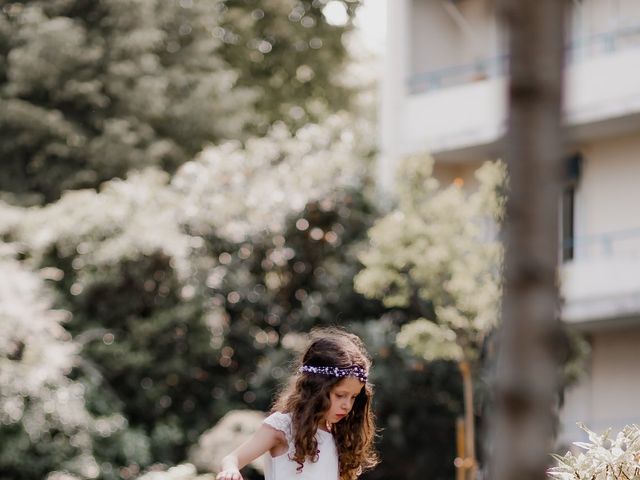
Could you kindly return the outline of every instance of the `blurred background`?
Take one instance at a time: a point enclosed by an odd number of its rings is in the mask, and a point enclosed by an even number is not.
[[[460,479],[472,443],[482,466],[485,414],[489,398],[487,363],[500,306],[502,251],[498,236],[505,209],[505,166],[498,160],[505,123],[505,42],[492,0],[0,0],[0,441],[0,480],[214,479],[221,457],[258,427],[312,326],[341,325],[361,335],[372,354],[381,465],[365,479]],[[570,139],[561,221],[563,319],[568,328],[562,358],[558,449],[585,436],[576,426],[578,419],[598,430],[640,421],[637,405],[640,334],[640,220],[634,209],[640,204],[640,67],[640,5],[633,0],[586,0],[574,2],[568,46],[566,115]],[[258,462],[244,470],[247,480],[263,478]]]

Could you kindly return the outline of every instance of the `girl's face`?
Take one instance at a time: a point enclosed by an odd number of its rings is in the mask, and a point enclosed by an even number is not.
[[[361,391],[364,385],[357,378],[351,377],[345,377],[338,382],[332,389],[330,393],[331,406],[325,415],[325,420],[330,423],[337,423],[351,411],[356,398]]]

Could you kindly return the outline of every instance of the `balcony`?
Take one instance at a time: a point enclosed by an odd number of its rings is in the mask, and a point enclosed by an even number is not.
[[[504,133],[506,106],[506,85],[505,76],[508,60],[506,56],[483,59],[475,63],[412,75],[408,80],[406,95],[399,110],[398,148],[401,155],[427,150],[443,159],[497,155],[496,143]],[[567,48],[567,68],[565,110],[570,136],[577,142],[621,134],[640,127],[640,62],[640,25],[596,35],[576,41]]]
[[[459,65],[438,70],[415,74],[409,78],[409,93],[416,94],[431,92],[440,89],[474,82],[490,78],[501,77],[506,74],[508,66],[508,55],[495,56],[497,57],[483,59],[473,64]],[[626,49],[640,47],[640,25],[638,25],[590,36],[571,43],[568,47],[566,53],[567,64],[571,65]]]
[[[562,267],[561,280],[564,303],[562,317],[567,323],[589,328],[596,328],[615,324],[619,325],[639,321],[640,314],[640,228],[597,235],[578,237],[573,241],[576,257]]]

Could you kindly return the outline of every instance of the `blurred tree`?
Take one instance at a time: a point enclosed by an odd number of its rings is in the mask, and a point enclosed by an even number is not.
[[[245,139],[251,130],[264,134],[275,120],[282,120],[294,129],[312,120],[321,120],[333,111],[348,107],[354,88],[342,78],[348,54],[342,34],[348,32],[359,1],[331,1],[331,8],[344,8],[343,25],[329,24],[324,13],[325,1],[272,0],[258,3],[252,0],[205,1],[201,0],[148,0],[88,2],[84,0],[0,0],[0,152],[3,162],[0,191],[10,192],[12,202],[37,203],[54,201],[64,190],[95,186],[114,177],[124,177],[127,171],[153,165],[172,173],[207,144],[225,139]]]
[[[63,190],[95,186],[107,179],[124,176],[129,169],[154,165],[171,172],[188,160],[206,144],[224,138],[241,138],[243,130],[252,117],[256,93],[237,85],[238,74],[220,55],[222,40],[215,35],[223,5],[214,1],[115,0],[96,2],[81,0],[48,0],[14,1],[1,0],[0,6],[0,155],[3,159],[3,174],[0,178],[0,190],[14,193],[19,201],[30,203],[55,201]]]
[[[457,362],[462,376],[465,408],[466,458],[463,463],[468,479],[475,478],[475,418],[473,402],[473,377],[478,375],[481,365],[481,356],[487,337],[497,324],[500,295],[502,247],[497,237],[498,225],[503,213],[504,195],[504,167],[498,163],[487,163],[477,170],[478,188],[473,194],[467,194],[454,184],[442,189],[431,175],[432,160],[421,157],[407,158],[399,171],[398,208],[379,221],[370,231],[371,247],[360,255],[365,268],[355,278],[356,289],[370,297],[382,299],[386,306],[411,310],[418,318],[403,326],[397,337],[398,344],[427,361],[448,360]]]
[[[260,96],[257,106],[260,116],[259,131],[264,132],[268,125],[277,120],[281,120],[294,127],[321,120],[327,113],[350,107],[356,89],[344,80],[349,53],[346,47],[349,32],[353,30],[353,19],[362,0],[225,0],[222,27],[215,32],[227,45],[221,52],[224,59],[239,71],[239,84],[260,89]]]
[[[70,378],[71,369],[81,360],[78,355],[80,347],[63,328],[62,323],[68,319],[70,312],[51,309],[52,295],[39,276],[5,254],[0,255],[0,328],[3,333],[0,339],[0,480],[30,480],[43,477],[52,470],[63,469],[91,479],[97,475],[99,468],[93,454],[92,435],[97,432],[105,433],[119,431],[123,426],[123,418],[116,416],[95,418],[86,410],[84,385]],[[40,273],[45,276],[51,273],[45,270]]]
[[[232,450],[237,448],[253,435],[259,429],[264,418],[264,412],[246,409],[233,410],[224,415],[215,426],[204,433],[200,438],[197,445],[193,446],[189,452],[189,462],[196,466],[197,470],[215,473],[222,469],[222,459]],[[263,471],[263,460],[259,457],[250,462],[251,467],[261,472]]]
[[[371,378],[375,388],[374,406],[381,432],[378,443],[383,463],[376,469],[363,475],[363,479],[382,480],[390,478],[447,480],[453,478],[454,472],[451,460],[455,455],[455,419],[463,410],[463,404],[460,397],[461,383],[453,365],[444,361],[428,362],[421,358],[413,355],[397,345],[396,338],[402,326],[413,319],[409,312],[396,310],[391,312],[382,310],[378,312],[378,320],[349,325],[360,334],[374,355],[374,366]]]
[[[38,268],[48,268],[60,294],[58,305],[74,313],[66,327],[83,347],[84,366],[73,373],[76,379],[85,383],[90,412],[102,415],[123,415],[129,426],[120,437],[109,435],[96,439],[96,456],[101,464],[113,465],[112,470],[100,472],[107,478],[124,478],[157,461],[173,464],[184,458],[185,449],[197,440],[199,434],[230,408],[252,403],[250,395],[243,399],[247,387],[247,376],[256,366],[256,347],[267,333],[272,346],[274,333],[264,329],[266,314],[253,315],[238,309],[240,289],[276,285],[262,267],[282,253],[264,232],[255,233],[257,256],[246,255],[252,231],[237,244],[221,235],[236,231],[225,226],[235,221],[222,208],[213,214],[206,208],[194,209],[193,191],[181,187],[182,176],[216,154],[209,151],[209,156],[195,162],[169,183],[169,176],[153,169],[121,181],[106,182],[102,191],[82,190],[66,193],[60,200],[43,208],[3,208],[2,239],[21,243],[25,260]],[[297,208],[343,184],[338,180],[341,167],[353,164],[351,136],[345,134],[350,120],[343,119],[329,127],[319,127],[284,140],[279,129],[261,143],[261,149],[231,152],[223,159],[234,158],[241,171],[247,171],[261,159],[273,160],[263,153],[274,150],[276,158],[283,158],[286,174],[297,162],[300,175],[309,181],[315,173],[330,174],[322,189],[310,190],[303,181],[296,186],[304,190],[296,195],[294,183],[289,183],[291,198],[298,198]],[[284,207],[277,186],[245,178],[245,210],[252,207],[251,190],[269,185],[273,188],[261,202]],[[213,182],[223,177],[228,162],[208,163],[209,175]],[[279,214],[265,224],[280,235],[287,215]],[[318,155],[335,158],[334,167],[317,170]],[[233,257],[248,261],[235,270],[230,265]],[[286,175],[273,175],[272,182],[289,181]],[[258,271],[249,271],[244,267],[256,261]],[[230,279],[218,284],[217,277],[228,273]],[[342,136],[346,141],[329,144],[329,139]],[[257,310],[265,310],[267,298],[256,305]],[[237,185],[231,181],[227,188],[229,197]],[[303,163],[302,154],[315,161]],[[229,146],[221,146],[220,153],[228,152]],[[229,331],[224,319],[232,319]]]
[[[452,422],[441,421],[462,409],[456,395],[459,383],[447,364],[429,365],[410,357],[393,344],[398,330],[410,317],[396,314],[385,323],[378,322],[385,309],[378,301],[368,300],[353,290],[353,278],[360,268],[358,253],[377,214],[369,198],[363,159],[370,155],[371,125],[340,114],[294,133],[277,125],[264,138],[242,145],[232,142],[209,148],[172,177],[155,169],[106,183],[99,192],[88,190],[66,193],[60,200],[44,208],[4,208],[0,217],[0,237],[20,243],[25,262],[49,269],[59,296],[58,304],[74,314],[66,326],[82,347],[83,366],[72,374],[85,385],[89,410],[96,415],[121,415],[127,422],[125,430],[94,438],[94,453],[103,479],[128,479],[159,462],[170,466],[184,460],[189,446],[195,444],[201,434],[231,409],[248,408],[266,411],[306,331],[314,325],[347,324],[365,335],[375,357],[376,406],[382,427],[389,433],[379,443],[384,455],[396,460],[370,474],[372,479],[406,470],[410,479],[450,477],[453,442]],[[414,448],[429,452],[407,460],[407,450]]]
[[[495,397],[495,415],[492,422],[492,451],[489,476],[498,480],[517,478],[524,480],[546,479],[550,461],[549,453],[553,448],[557,410],[559,347],[563,343],[558,290],[559,242],[558,214],[562,188],[562,175],[565,135],[563,105],[565,49],[567,20],[571,1],[542,0],[533,3],[503,0],[499,4],[509,39],[509,107],[504,149],[509,171],[510,185],[505,218],[505,273],[502,324],[496,366]],[[611,465],[606,475],[617,476],[612,470],[619,465]],[[581,461],[591,462],[591,458],[581,456]],[[576,477],[583,477],[583,471],[575,471]],[[597,478],[590,471],[584,477]],[[609,452],[599,452],[601,459]]]
[[[347,36],[359,1],[306,1],[102,0],[0,1],[0,152],[5,160],[0,190],[11,203],[53,202],[45,208],[10,208],[0,203],[0,238],[20,243],[23,263],[46,271],[59,295],[56,306],[73,313],[65,325],[81,349],[82,360],[70,374],[70,380],[82,386],[89,414],[122,420],[117,429],[91,431],[92,452],[102,480],[131,479],[149,468],[164,469],[183,460],[190,445],[229,410],[239,408],[267,410],[305,331],[315,325],[348,323],[375,345],[377,396],[380,426],[389,433],[380,440],[384,458],[393,459],[368,477],[402,476],[409,479],[449,478],[453,432],[447,419],[462,409],[455,394],[460,386],[446,363],[428,364],[407,355],[393,343],[401,325],[413,317],[396,314],[378,323],[386,308],[353,291],[353,278],[360,268],[358,256],[377,213],[367,193],[373,133],[366,117],[330,113],[372,98],[355,96],[353,74],[347,72]],[[68,451],[46,465],[50,470],[63,469],[74,452]],[[172,470],[171,479],[194,475],[190,467]],[[100,189],[61,193],[125,176],[103,184]],[[345,13],[341,21],[330,20],[326,8]],[[410,448],[428,452],[407,459]],[[31,461],[28,454],[18,453],[15,462]],[[322,120],[299,129],[311,119]]]

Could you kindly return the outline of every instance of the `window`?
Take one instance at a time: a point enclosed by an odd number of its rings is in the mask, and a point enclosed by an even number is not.
[[[576,191],[582,166],[582,156],[579,152],[566,159],[565,180],[561,201],[561,220],[560,224],[561,234],[561,257],[563,262],[568,261],[573,259],[575,254],[575,201]]]

